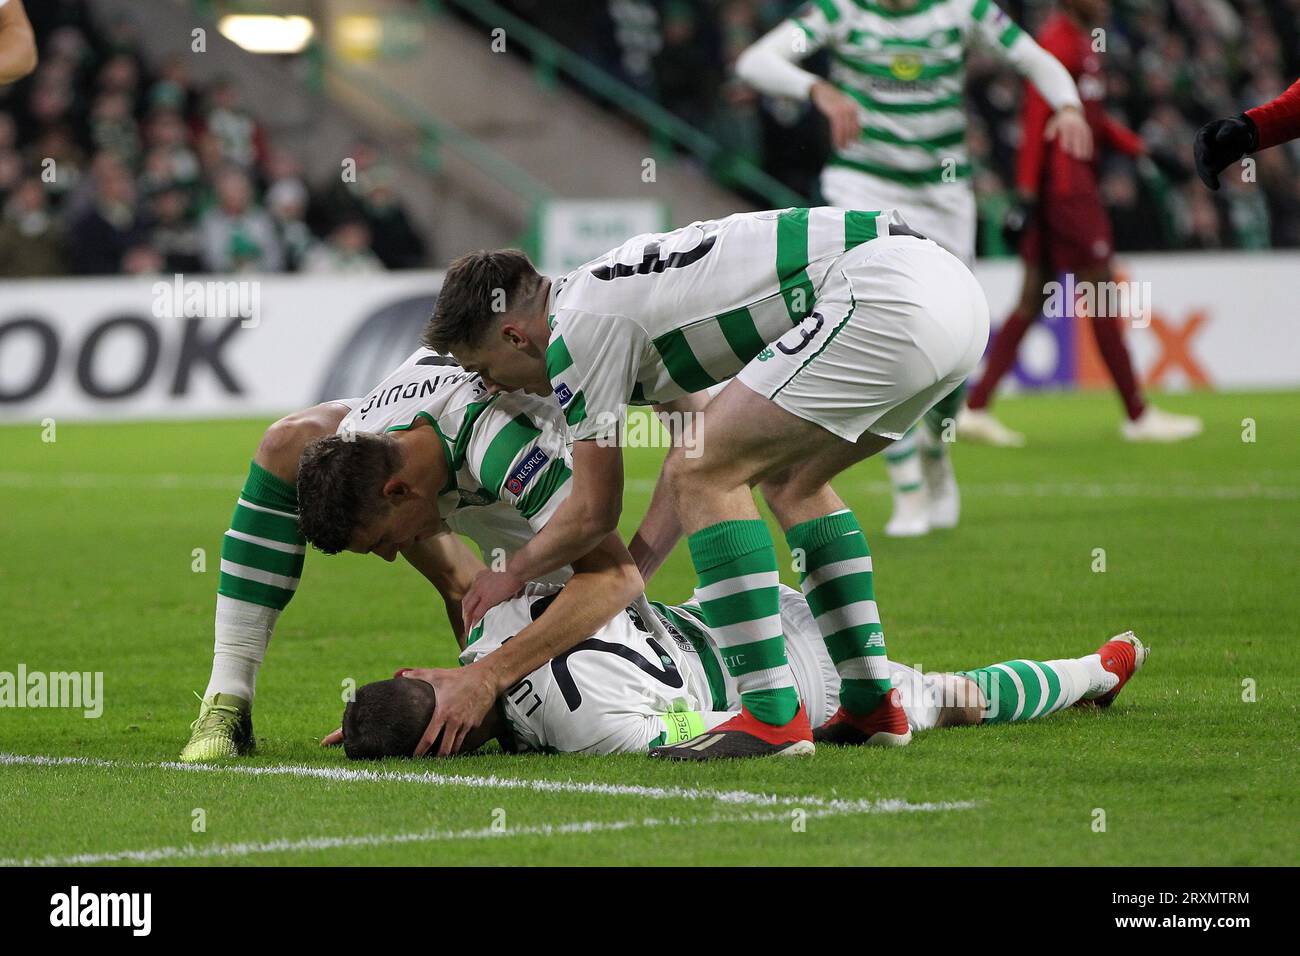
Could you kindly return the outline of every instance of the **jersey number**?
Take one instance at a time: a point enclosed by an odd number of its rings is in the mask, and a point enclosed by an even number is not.
[[[788,355],[793,355],[801,352],[820,331],[824,324],[824,317],[819,313],[815,313],[802,322],[798,328],[801,336],[801,341],[793,347],[788,347],[779,340],[775,343],[776,348]],[[810,319],[815,320],[815,325],[810,329],[806,328],[806,324]]]
[[[665,664],[660,668],[636,651],[624,645],[590,638],[580,643],[569,651],[552,660],[551,665],[553,676],[564,698],[570,712],[576,711],[582,703],[582,696],[569,670],[568,658],[579,651],[599,651],[614,654],[633,664],[645,673],[671,688],[677,689],[684,686],[684,681],[678,669],[662,647],[653,637],[646,637],[646,642]]]
[[[710,232],[700,243],[690,250],[674,252],[664,258],[660,258],[660,242],[649,242],[644,248],[642,261],[638,264],[617,263],[597,267],[592,270],[592,274],[598,279],[606,281],[627,276],[661,273],[667,269],[689,266],[703,258],[713,247],[716,241],[716,234]]]
[[[626,646],[589,638],[551,661],[551,669],[557,685],[560,689],[570,712],[576,711],[582,703],[582,696],[569,670],[568,657],[580,651],[596,651],[612,653],[632,663],[644,672],[670,687],[676,689],[684,686],[684,681],[678,669],[662,647],[653,637],[647,637],[646,642],[664,664],[663,668],[658,667],[642,655]],[[529,609],[531,619],[536,621],[558,596],[558,592],[542,597],[532,602]],[[637,629],[645,632],[649,630],[630,606],[627,611]]]

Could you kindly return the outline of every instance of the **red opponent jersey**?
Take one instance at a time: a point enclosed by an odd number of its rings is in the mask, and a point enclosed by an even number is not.
[[[1300,138],[1300,80],[1296,80],[1283,94],[1270,102],[1246,111],[1246,115],[1255,123],[1258,134],[1258,149],[1265,149],[1296,138]]]
[[[1101,150],[1104,145],[1134,156],[1142,153],[1143,145],[1138,135],[1106,114],[1104,107],[1106,89],[1102,66],[1103,54],[1094,52],[1092,35],[1059,10],[1045,22],[1036,37],[1039,44],[1061,62],[1075,80],[1094,141],[1093,160],[1085,162],[1072,159],[1061,151],[1056,140],[1049,142],[1044,139],[1045,128],[1053,110],[1031,85],[1026,83],[1021,122],[1023,138],[1018,160],[1016,186],[1022,192],[1033,196],[1047,191],[1056,195],[1072,195],[1096,190],[1097,174]]]

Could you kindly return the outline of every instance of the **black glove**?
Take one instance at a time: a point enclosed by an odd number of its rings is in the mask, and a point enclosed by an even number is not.
[[[1009,248],[1013,250],[1017,249],[1036,211],[1036,204],[1033,199],[1018,195],[1014,199],[1004,215],[1001,230],[1002,238]]]
[[[1146,154],[1154,166],[1168,179],[1172,182],[1180,185],[1188,181],[1192,175],[1192,170],[1183,158],[1167,147],[1157,146],[1148,150]]]
[[[1258,148],[1257,128],[1252,120],[1243,113],[1237,117],[1212,121],[1199,128],[1194,141],[1194,154],[1196,170],[1202,181],[1213,191],[1219,188],[1218,175],[1229,165]]]

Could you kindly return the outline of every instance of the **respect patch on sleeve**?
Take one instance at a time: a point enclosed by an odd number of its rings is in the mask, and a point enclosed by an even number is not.
[[[504,484],[505,490],[514,495],[519,495],[536,474],[540,472],[548,461],[549,457],[541,447],[536,447],[523,461],[519,466],[506,480]]]

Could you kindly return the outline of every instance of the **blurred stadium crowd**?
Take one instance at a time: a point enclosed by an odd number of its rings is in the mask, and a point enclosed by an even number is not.
[[[203,86],[190,79],[184,59],[172,59],[154,74],[143,63],[136,27],[125,21],[105,22],[85,0],[44,0],[26,5],[39,41],[40,64],[32,75],[0,92],[0,277],[84,274],[262,271],[359,272],[427,265],[425,243],[406,216],[380,153],[371,143],[359,142],[349,151],[357,166],[356,182],[310,183],[305,178],[300,157],[271,138],[241,105],[238,84],[224,78]]]
[[[36,73],[0,93],[0,276],[227,271],[363,272],[434,264],[428,245],[406,214],[381,151],[367,141],[353,145],[357,181],[308,182],[300,155],[272,138],[243,107],[236,81],[194,82],[180,57],[151,72],[141,57],[136,27],[125,21],[99,22],[87,0],[48,0],[28,5],[41,47]],[[732,65],[741,51],[799,5],[791,0],[503,0],[504,6],[743,155],[795,190],[814,199],[827,147],[822,121],[806,104],[764,99],[732,77]],[[1171,147],[1189,159],[1193,132],[1202,122],[1272,99],[1300,72],[1300,0],[1113,0],[1107,35],[1110,109],[1151,144]],[[1300,247],[1300,143],[1258,154],[1258,186],[1228,176],[1225,189],[1213,195],[1194,181],[1172,183],[1148,165],[1114,153],[1105,160],[1102,185],[1120,250]],[[969,59],[970,142],[980,214],[979,254],[1006,255],[998,227],[1008,204],[1019,137],[1020,80],[985,53]],[[999,0],[1006,11],[1032,32],[1051,9],[1050,0]]]
[[[504,0],[513,11],[750,159],[796,191],[812,196],[827,149],[821,123],[808,106],[762,99],[732,76],[732,64],[743,49],[803,3],[794,0]],[[1106,39],[1110,110],[1151,145],[1171,146],[1190,163],[1193,132],[1208,119],[1235,114],[1279,95],[1300,72],[1300,0],[1112,0]],[[1104,161],[1102,186],[1120,250],[1259,248],[1300,245],[1300,143],[1258,154],[1258,187],[1236,180],[1214,195],[1193,180],[1173,184],[1143,162],[1112,154]],[[979,254],[1006,255],[998,226],[1008,203],[1019,139],[1020,79],[985,53],[969,59],[970,152],[976,165],[975,187],[980,211]],[[1051,0],[997,0],[1010,16],[1033,33],[1052,8]],[[812,57],[811,68],[822,73],[825,64]]]

